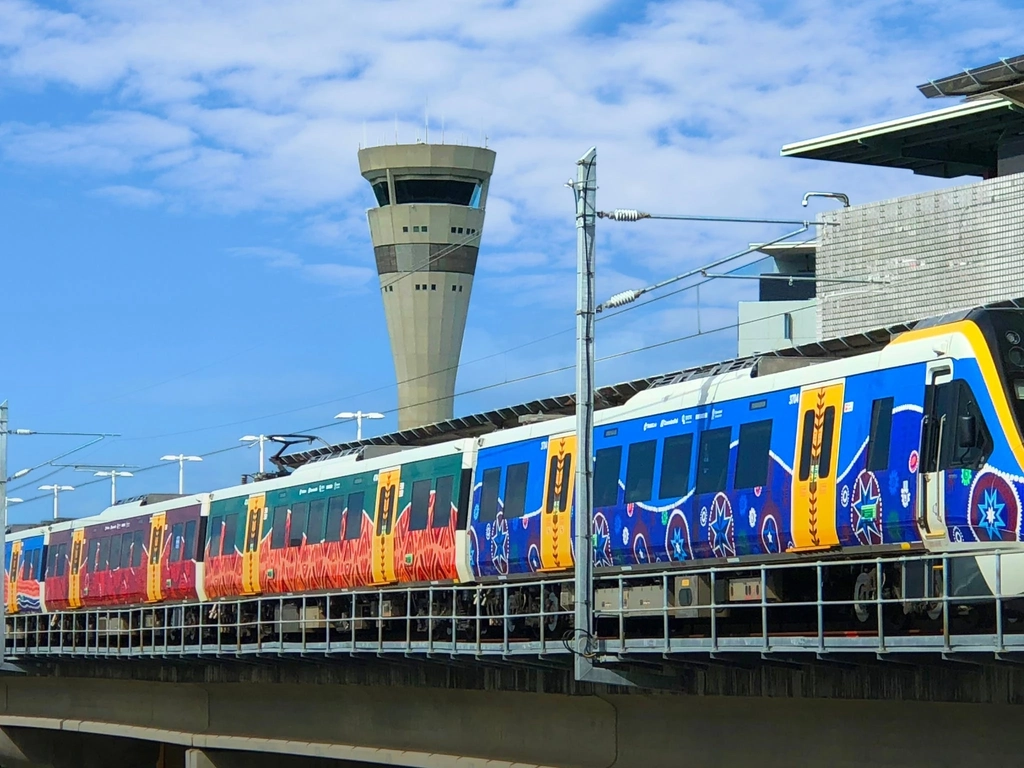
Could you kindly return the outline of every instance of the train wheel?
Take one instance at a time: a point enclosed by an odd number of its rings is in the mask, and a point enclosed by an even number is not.
[[[877,598],[877,582],[875,570],[858,574],[854,587],[854,596],[853,612],[857,621],[862,624],[867,624],[877,617],[877,606],[875,602]]]

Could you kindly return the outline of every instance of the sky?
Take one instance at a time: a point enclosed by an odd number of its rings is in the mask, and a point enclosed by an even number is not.
[[[238,441],[244,434],[303,432],[337,443],[354,437],[355,425],[332,419],[339,410],[381,410],[387,419],[363,424],[366,434],[395,430],[395,376],[366,220],[373,194],[357,170],[359,146],[423,140],[485,144],[497,153],[457,385],[456,416],[573,390],[575,290],[574,200],[565,185],[587,148],[597,146],[598,209],[636,208],[657,213],[804,219],[836,203],[822,199],[799,205],[808,190],[844,191],[857,204],[972,180],[932,180],[901,171],[781,158],[783,144],[951,105],[923,99],[916,85],[1020,52],[1020,0],[864,0],[860,2],[681,0],[445,0],[334,0],[141,3],[128,0],[0,1],[0,324],[0,397],[10,400],[11,428],[117,434],[57,462],[138,467],[134,477],[119,480],[119,496],[176,491],[177,466],[158,461],[163,454],[199,454],[206,459],[186,467],[186,492],[225,487],[258,467],[258,452]],[[666,298],[597,323],[597,357],[641,350],[598,363],[597,384],[614,383],[736,355],[736,302],[756,297],[756,281],[728,280]],[[784,233],[785,227],[651,221],[622,224],[601,221],[596,244],[598,301],[626,288],[642,287]],[[96,515],[109,500],[109,482],[76,469],[45,466],[10,487],[12,523],[44,519],[51,511],[42,482],[77,486],[60,497],[62,516]],[[88,437],[11,436],[10,473],[81,446]]]

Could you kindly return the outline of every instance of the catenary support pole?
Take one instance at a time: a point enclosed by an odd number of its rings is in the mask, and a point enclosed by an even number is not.
[[[577,287],[576,432],[575,521],[575,551],[574,566],[575,584],[574,643],[576,680],[585,680],[594,669],[591,661],[592,615],[592,456],[594,389],[594,331],[595,307],[594,240],[596,216],[596,148],[592,148],[577,163],[576,199],[577,257],[578,282]]]
[[[4,556],[6,545],[7,511],[7,452],[8,428],[8,403],[5,399],[0,405],[0,513],[3,517],[0,521],[0,557]],[[0,667],[4,667],[6,644],[6,624],[5,617],[0,617],[5,620],[0,620]]]

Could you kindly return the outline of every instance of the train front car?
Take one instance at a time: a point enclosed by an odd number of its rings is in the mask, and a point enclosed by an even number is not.
[[[1000,556],[950,557],[947,588],[951,596],[975,597],[999,594],[1009,597],[1024,597],[1024,563],[1021,498],[1024,493],[1024,443],[1021,436],[1024,425],[1024,310],[995,308],[975,310],[932,327],[915,329],[898,338],[890,349],[930,346],[938,358],[927,365],[918,490],[920,517],[924,542],[930,551],[968,552],[1001,551]],[[1024,600],[1016,600],[1004,606],[1017,615],[1024,615]]]
[[[5,610],[7,614],[28,613],[40,613],[43,609],[44,592],[42,585],[45,545],[45,529],[33,528],[26,530],[13,532],[7,535],[5,545]]]

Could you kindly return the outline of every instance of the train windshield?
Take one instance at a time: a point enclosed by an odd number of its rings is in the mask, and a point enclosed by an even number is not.
[[[978,311],[973,319],[982,330],[989,344],[1007,396],[1014,414],[1018,430],[1024,428],[1024,310],[1015,308],[995,308]]]

